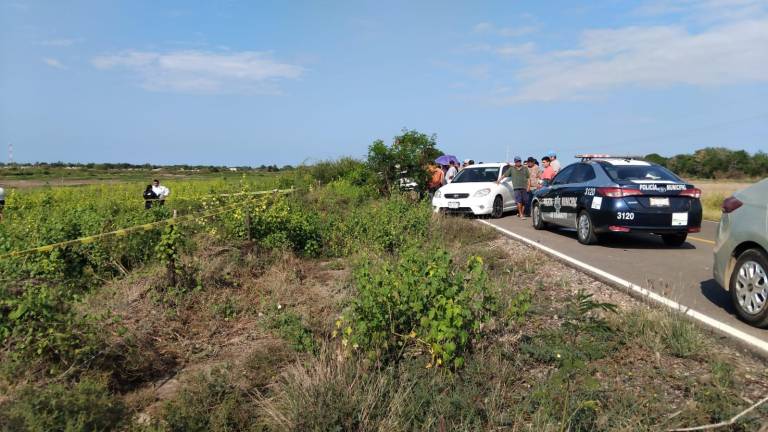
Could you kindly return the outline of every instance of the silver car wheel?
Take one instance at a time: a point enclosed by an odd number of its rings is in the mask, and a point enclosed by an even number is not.
[[[590,234],[590,222],[588,216],[584,213],[579,217],[578,224],[578,234],[581,239],[585,239],[589,238]]]
[[[759,263],[750,260],[743,263],[741,267],[737,269],[736,292],[739,304],[743,310],[750,314],[757,314],[764,308],[768,299],[768,278],[765,270]]]
[[[533,206],[533,221],[535,225],[539,225],[541,221],[541,214],[540,209],[538,205]]]

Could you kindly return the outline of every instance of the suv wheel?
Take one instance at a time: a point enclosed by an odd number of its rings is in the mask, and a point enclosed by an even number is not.
[[[768,257],[761,251],[757,249],[749,249],[739,256],[730,278],[729,287],[734,306],[742,319],[752,325],[759,327],[768,327],[768,274]]]
[[[594,231],[594,227],[589,214],[587,211],[582,210],[579,215],[577,221],[577,229],[578,241],[583,244],[588,245],[597,243],[598,238]]]

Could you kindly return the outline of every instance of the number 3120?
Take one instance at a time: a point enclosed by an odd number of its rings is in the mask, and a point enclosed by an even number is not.
[[[634,220],[635,216],[636,215],[632,212],[618,212],[617,215],[617,219],[620,220]]]

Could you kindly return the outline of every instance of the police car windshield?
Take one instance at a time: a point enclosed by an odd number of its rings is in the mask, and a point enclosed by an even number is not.
[[[615,181],[664,181],[681,182],[682,180],[670,171],[663,167],[656,165],[615,165],[603,161],[602,165],[609,176]]]
[[[500,167],[469,167],[460,171],[451,183],[461,183],[484,182],[494,182],[498,179]]]

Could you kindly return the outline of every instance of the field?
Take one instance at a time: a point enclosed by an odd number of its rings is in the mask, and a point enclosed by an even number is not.
[[[755,182],[741,181],[702,180],[692,180],[693,184],[702,190],[702,204],[704,213],[703,215],[704,219],[709,220],[719,221],[721,213],[721,206],[724,199],[730,196],[735,192],[749,186]]]
[[[161,223],[158,227],[0,260],[0,430],[244,431],[411,430],[649,431],[701,425],[730,418],[768,393],[767,363],[726,345],[677,315],[652,308],[467,219],[436,217],[426,203],[399,194],[385,195],[356,175],[338,175],[326,165],[322,170],[301,170],[276,176],[167,181],[173,194],[164,207],[144,210],[136,183],[26,189],[9,195],[5,220],[0,225],[0,254],[148,223]],[[745,431],[764,427],[768,408],[760,408],[724,430]],[[249,195],[256,190],[293,187],[296,194]],[[175,209],[178,216],[207,214],[166,224]]]

